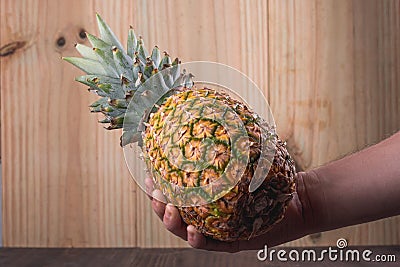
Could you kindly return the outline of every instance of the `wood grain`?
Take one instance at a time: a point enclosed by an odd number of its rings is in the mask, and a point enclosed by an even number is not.
[[[79,37],[80,30],[97,33],[94,13],[99,12],[125,44],[128,26],[133,25],[137,33],[143,35],[148,46],[157,45],[183,61],[204,60],[216,61],[237,68],[249,76],[267,95],[273,111],[280,135],[287,140],[300,165],[307,169],[320,165],[383,139],[400,128],[400,20],[400,1],[334,1],[251,1],[241,0],[205,1],[183,0],[161,1],[95,1],[6,0],[0,2],[1,46],[15,42],[22,42],[23,46],[1,59],[1,149],[3,168],[3,237],[5,246],[56,247],[159,247],[186,246],[185,242],[168,233],[152,211],[147,197],[131,178],[124,161],[122,150],[118,144],[119,132],[106,132],[95,122],[99,117],[88,112],[87,106],[95,97],[72,79],[81,73],[60,60],[61,56],[76,55],[72,44],[88,42]],[[400,244],[400,218],[393,218],[309,237],[293,242],[288,245],[332,245],[338,237],[348,238],[350,244]],[[66,46],[57,47],[57,39],[65,37]]]
[[[96,122],[98,118],[88,112],[88,104],[95,98],[72,79],[81,73],[61,60],[61,56],[76,54],[73,48],[74,43],[87,42],[79,37],[79,32],[83,29],[94,32],[95,27],[94,18],[87,16],[86,11],[94,9],[93,3],[84,4],[80,1],[1,1],[2,45],[15,41],[24,41],[27,45],[1,60],[2,125],[2,153],[5,157],[3,163],[3,216],[4,246],[64,247],[99,246],[119,246],[136,245],[136,193],[136,187],[125,167],[122,152],[118,145],[118,133],[105,132]],[[64,37],[67,43],[61,48],[56,44],[59,37]],[[118,34],[122,29],[117,27]]]
[[[288,141],[289,147],[302,168],[311,169],[377,142],[389,136],[400,129],[400,64],[400,27],[398,15],[400,10],[400,1],[301,1],[269,1],[269,75],[270,103],[276,120],[278,131]],[[350,244],[398,244],[400,240],[400,216],[389,219],[307,237],[291,243],[295,245],[332,245],[341,237],[346,238]]]

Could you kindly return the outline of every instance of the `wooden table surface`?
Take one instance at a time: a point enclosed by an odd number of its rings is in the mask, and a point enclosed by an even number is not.
[[[234,254],[204,251],[186,248],[182,249],[167,248],[163,249],[123,248],[91,248],[87,249],[71,248],[0,248],[0,267],[19,266],[45,267],[58,266],[72,267],[79,266],[93,266],[97,267],[106,266],[133,266],[137,267],[148,266],[176,266],[183,267],[188,266],[192,267],[197,266],[205,267],[218,266],[298,266],[400,266],[400,246],[380,246],[378,247],[356,247],[361,251],[368,249],[373,252],[371,258],[378,254],[383,255],[394,255],[396,262],[366,262],[362,260],[358,262],[330,261],[326,259],[322,262],[296,262],[292,261],[284,262],[279,261],[275,258],[272,263],[267,261],[259,261],[257,258],[257,251],[247,251]],[[282,249],[288,251],[296,249],[301,253],[302,250],[311,248],[277,248],[277,250]],[[319,247],[314,249],[318,252],[325,248]]]

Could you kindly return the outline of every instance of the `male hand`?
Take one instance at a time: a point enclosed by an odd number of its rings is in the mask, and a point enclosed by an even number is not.
[[[215,251],[234,252],[245,250],[261,249],[267,244],[269,248],[304,236],[309,233],[310,225],[308,224],[306,215],[311,214],[304,209],[309,207],[304,188],[303,179],[308,173],[297,173],[296,180],[297,190],[294,194],[292,199],[286,211],[284,218],[267,233],[249,240],[243,240],[231,242],[226,242],[220,241],[207,237],[196,231],[195,227],[187,224],[183,221],[177,208],[171,204],[166,204],[156,199],[163,199],[162,193],[158,190],[153,190],[153,183],[149,177],[146,181],[146,185],[148,192],[152,192],[152,207],[155,212],[162,221],[166,228],[168,230],[177,236],[187,241],[191,246],[195,248]]]

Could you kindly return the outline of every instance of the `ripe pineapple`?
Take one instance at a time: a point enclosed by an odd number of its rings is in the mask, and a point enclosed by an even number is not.
[[[75,79],[91,88],[101,98],[91,105],[92,112],[102,112],[106,118],[99,122],[110,124],[106,129],[125,129],[121,138],[121,147],[136,142],[142,147],[144,159],[153,176],[155,186],[163,191],[168,201],[182,204],[178,207],[183,220],[187,223],[195,226],[204,235],[223,241],[231,241],[251,238],[266,232],[283,218],[287,206],[295,189],[294,180],[295,169],[294,164],[283,143],[277,136],[273,128],[241,102],[233,98],[225,92],[206,87],[196,87],[191,80],[192,76],[180,71],[180,63],[178,59],[172,60],[165,51],[162,59],[157,45],[148,55],[141,38],[137,39],[132,28],[129,30],[127,52],[122,46],[106,23],[97,15],[101,39],[87,33],[87,37],[93,49],[77,43],[76,48],[83,58],[63,58],[88,74]],[[273,146],[272,163],[270,168],[263,172],[259,186],[253,191],[250,185],[255,179],[257,168],[266,162],[261,147],[267,143]],[[239,136],[246,135],[247,139],[234,138],[236,132]],[[242,153],[242,146],[247,146],[249,153]],[[222,114],[219,118],[213,117],[214,112]],[[211,113],[206,110],[211,105]],[[184,205],[188,200],[192,205]],[[238,120],[242,127],[237,127]]]

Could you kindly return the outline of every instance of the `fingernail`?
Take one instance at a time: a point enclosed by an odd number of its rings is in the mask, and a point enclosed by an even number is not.
[[[190,225],[187,227],[188,239],[192,240],[194,239],[194,235],[193,226]]]
[[[193,240],[194,238],[194,233],[192,232],[188,232],[188,238],[189,240]]]
[[[157,200],[161,202],[167,203],[165,201],[165,199],[163,195],[160,190],[154,190],[152,193],[152,197]]]

